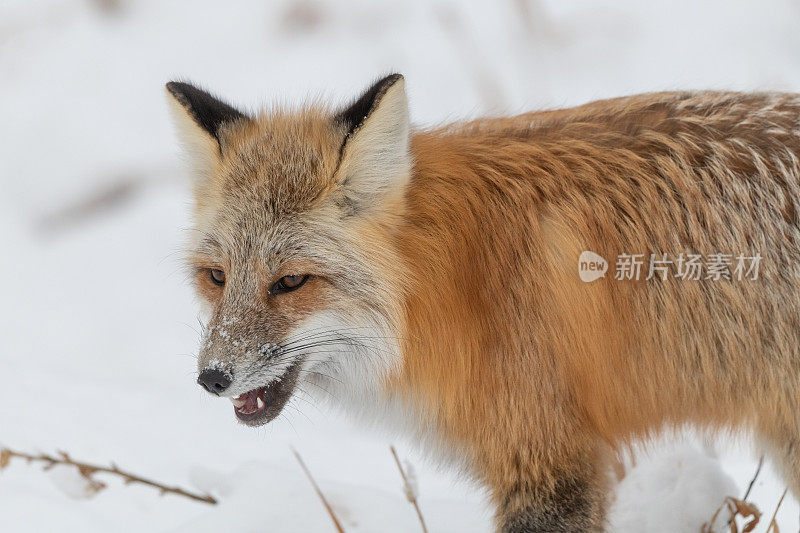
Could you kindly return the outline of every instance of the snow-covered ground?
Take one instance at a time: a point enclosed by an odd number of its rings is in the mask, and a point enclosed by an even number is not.
[[[289,448],[298,449],[348,531],[417,531],[417,517],[404,495],[387,436],[356,428],[346,419],[298,398],[284,417],[258,431],[237,426],[229,402],[215,401],[194,384],[198,328],[195,303],[180,266],[180,247],[187,224],[188,191],[166,109],[163,82],[179,77],[195,80],[247,108],[278,101],[292,104],[317,95],[343,102],[380,74],[395,70],[406,74],[414,122],[431,125],[459,117],[574,104],[595,98],[656,89],[715,88],[800,90],[800,5],[796,1],[732,2],[551,1],[281,0],[266,2],[191,0],[1,0],[0,19],[0,263],[5,279],[0,295],[0,445],[30,451],[68,450],[77,459],[116,464],[142,475],[214,494],[221,504],[210,506],[98,475],[110,487],[87,500],[73,473],[58,467],[45,473],[16,459],[0,473],[0,530],[15,532],[61,531],[333,531],[329,518]],[[726,495],[741,496],[758,462],[746,446],[729,439],[718,446],[719,461],[696,439],[663,441],[642,452],[615,494],[612,531],[697,532]],[[490,531],[491,514],[479,489],[426,462],[408,441],[391,440],[416,468],[422,511],[432,532]],[[767,464],[749,498],[766,514],[757,531],[764,531],[784,487]],[[777,516],[781,531],[798,531],[798,505],[788,496]]]

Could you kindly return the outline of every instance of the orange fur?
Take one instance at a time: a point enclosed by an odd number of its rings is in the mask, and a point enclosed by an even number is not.
[[[527,114],[510,119],[486,120],[415,135],[411,146],[416,162],[405,219],[395,244],[405,257],[412,284],[406,304],[406,330],[415,340],[404,345],[404,372],[392,384],[406,395],[418,396],[451,440],[468,452],[502,508],[504,496],[524,478],[533,486],[554,484],[559,474],[603,456],[603,447],[615,447],[669,424],[695,423],[707,427],[779,427],[784,434],[767,436],[772,442],[798,442],[798,428],[797,283],[789,273],[797,268],[800,235],[795,210],[800,197],[797,125],[800,115],[800,99],[794,95],[684,94],[665,93],[598,102],[571,110]],[[611,276],[588,285],[577,277],[578,254],[590,249],[611,260],[621,253],[762,253],[762,278],[755,281],[614,281]],[[797,491],[798,456],[781,458],[792,462],[791,482]],[[600,469],[588,469],[599,482]]]

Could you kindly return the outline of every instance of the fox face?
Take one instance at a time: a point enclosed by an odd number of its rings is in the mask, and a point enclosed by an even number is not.
[[[340,111],[311,106],[295,111],[272,110],[251,117],[192,85],[172,81],[167,87],[179,132],[193,164],[194,216],[186,263],[208,318],[198,358],[199,384],[214,395],[231,398],[237,418],[247,425],[261,425],[277,417],[297,388],[326,398],[365,393],[377,387],[398,366],[397,330],[401,287],[395,287],[399,260],[389,241],[394,207],[402,203],[410,172],[408,107],[402,77],[394,74],[379,81],[351,105]]]

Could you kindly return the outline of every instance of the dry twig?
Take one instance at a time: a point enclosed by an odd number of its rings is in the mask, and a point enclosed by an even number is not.
[[[760,520],[761,514],[754,504],[748,503],[747,500],[763,466],[764,456],[762,455],[759,460],[756,470],[741,500],[730,497],[726,498],[722,505],[717,509],[710,522],[702,526],[702,533],[710,532],[716,519],[723,508],[727,507],[730,513],[730,517],[726,524],[732,532],[738,531],[735,521],[736,516],[740,515],[745,518],[752,517],[750,522],[745,523],[742,532],[745,533],[752,531]]]
[[[43,469],[48,470],[57,465],[64,465],[76,468],[81,476],[86,479],[92,491],[97,492],[105,488],[105,484],[93,478],[95,473],[107,473],[116,475],[123,478],[125,484],[131,484],[136,483],[156,488],[162,495],[170,493],[209,504],[216,504],[217,500],[210,495],[193,493],[178,487],[171,487],[120,469],[113,462],[110,467],[101,466],[73,460],[66,451],[58,451],[58,457],[51,456],[43,453],[37,454],[30,454],[13,450],[8,448],[0,448],[0,470],[8,466],[12,458],[24,459],[29,463],[39,462],[44,463]]]
[[[778,503],[770,521],[766,533],[770,533],[773,529],[777,533],[779,532],[779,528],[776,522],[776,518],[777,514],[786,495],[788,490],[788,486],[784,491]]]
[[[333,521],[338,533],[345,533],[343,528],[335,514],[332,507],[327,500],[308,469],[298,452],[291,446],[292,451],[309,480],[328,513]]]
[[[745,493],[742,499],[746,501],[762,468],[764,460],[764,455],[762,455],[759,460],[756,470],[753,477],[749,483]]]
[[[402,466],[398,455],[393,445],[389,446],[391,451],[404,482],[404,491],[409,502],[414,506],[422,528],[423,533],[427,533],[427,528],[417,500],[416,491],[405,472]]]
[[[757,507],[751,503],[731,497],[727,497],[723,503],[716,511],[710,521],[701,527],[701,533],[711,533],[715,522],[719,514],[723,508],[727,507],[731,515],[731,519],[727,522],[731,533],[736,533],[739,531],[734,518],[739,515],[746,519],[747,518],[751,519],[742,526],[742,533],[748,533],[754,530],[760,519],[761,513]]]
[[[759,460],[756,471],[750,481],[744,495],[741,500],[742,501],[746,502],[763,466],[764,456],[762,455]],[[733,512],[728,520],[727,524],[731,530],[734,530],[735,526],[734,520],[736,515]],[[712,519],[712,525],[714,520]],[[755,525],[753,523],[753,528]],[[717,512],[719,512],[719,508]]]

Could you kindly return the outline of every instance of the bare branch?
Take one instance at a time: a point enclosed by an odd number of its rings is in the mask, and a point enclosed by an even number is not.
[[[76,461],[65,451],[57,451],[58,457],[42,454],[35,455],[17,451],[3,447],[0,451],[0,469],[7,467],[13,457],[24,459],[30,464],[35,462],[44,463],[43,469],[48,470],[56,465],[64,465],[73,467],[90,483],[90,487],[96,492],[106,487],[104,483],[96,480],[91,476],[97,473],[107,473],[122,477],[125,484],[137,483],[159,489],[163,495],[169,493],[210,504],[216,504],[217,500],[208,494],[196,494],[178,487],[171,487],[149,479],[121,470],[114,464],[108,467]]]
[[[338,533],[345,533],[341,524],[335,514],[332,507],[327,500],[308,469],[298,452],[292,447],[290,447],[292,451],[309,480],[332,520]]]
[[[755,473],[750,481],[742,499],[742,501],[747,501],[747,500],[756,480],[758,477],[762,468],[764,459],[764,455],[762,455],[759,460]],[[730,518],[728,520],[727,525],[730,527],[735,518],[735,514],[731,514]],[[712,523],[713,525],[713,518]]]
[[[764,460],[764,455],[762,455],[759,460],[756,470],[753,477],[749,483],[745,493],[742,499],[746,501],[762,468]]]
[[[776,507],[768,526],[766,533],[770,533],[774,528],[777,533],[779,529],[776,522],[776,518],[777,514],[786,495],[788,491],[788,486],[784,491]]]
[[[405,472],[402,466],[398,455],[393,445],[390,445],[390,449],[402,478],[403,479],[405,492],[408,500],[414,506],[422,528],[423,533],[427,533],[428,531],[418,503],[416,493]]]
[[[735,520],[736,516],[741,516],[745,519],[751,519],[743,525],[742,533],[747,533],[752,531],[760,521],[761,513],[755,505],[751,503],[731,497],[726,497],[722,505],[716,511],[709,522],[702,525],[701,529],[701,533],[712,533],[714,525],[716,520],[723,508],[727,508],[730,514],[730,518],[727,524],[731,531],[737,531]]]

